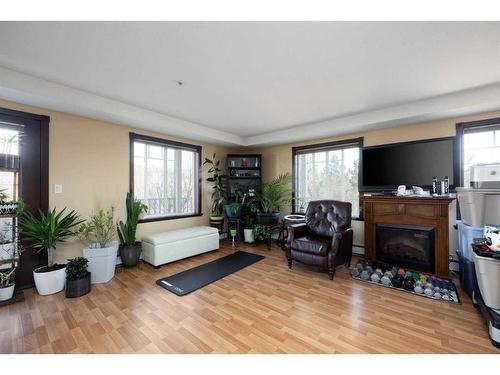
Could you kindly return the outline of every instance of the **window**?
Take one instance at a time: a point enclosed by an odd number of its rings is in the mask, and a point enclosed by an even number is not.
[[[500,119],[488,120],[457,124],[457,133],[461,145],[460,149],[461,171],[461,186],[470,187],[470,166],[481,163],[500,163]]]
[[[299,147],[293,148],[294,174],[294,212],[304,212],[310,200],[329,199],[351,202],[353,216],[357,216],[359,212],[359,197],[358,180],[360,151],[364,140],[360,138],[351,140]]]
[[[131,133],[131,189],[136,197],[148,206],[148,210],[144,217],[143,221],[162,220],[201,215],[201,194],[199,177],[201,146],[185,144]]]
[[[2,159],[0,162],[0,190],[5,196],[5,201],[17,201],[18,195],[19,149],[20,140],[22,136],[22,127],[0,121],[0,155]]]

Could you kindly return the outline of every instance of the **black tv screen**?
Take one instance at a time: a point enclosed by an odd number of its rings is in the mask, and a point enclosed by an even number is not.
[[[449,177],[451,189],[455,187],[455,177],[454,170],[455,162],[454,158],[456,145],[455,138],[441,138],[422,141],[394,144],[364,148],[362,152],[362,191],[375,191],[395,189],[400,185],[406,185],[408,189],[415,185],[427,188],[432,187],[432,180],[434,176],[439,180],[443,180],[445,176]]]

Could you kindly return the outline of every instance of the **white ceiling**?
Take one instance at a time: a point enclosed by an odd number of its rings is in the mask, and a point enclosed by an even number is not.
[[[234,145],[260,145],[301,140],[321,136],[345,134],[384,126],[500,108],[500,22],[67,22],[0,22],[0,66],[7,69],[0,69],[0,97],[137,126],[176,135]]]

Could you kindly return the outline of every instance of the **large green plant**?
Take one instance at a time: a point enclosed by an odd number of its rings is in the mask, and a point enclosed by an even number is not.
[[[46,213],[39,209],[39,217],[35,217],[32,213],[25,211],[22,216],[19,223],[22,235],[33,247],[39,251],[46,249],[48,257],[48,267],[51,268],[54,266],[53,257],[53,252],[56,248],[57,243],[65,241],[66,239],[75,235],[74,228],[83,222],[77,213],[73,210],[65,215],[66,207],[57,213],[56,208]]]
[[[216,154],[214,153],[211,159],[205,158],[203,165],[209,165],[209,169],[208,171],[209,177],[205,180],[211,183],[213,191],[211,195],[212,203],[211,208],[211,212],[213,216],[221,216],[223,211],[223,207],[226,200],[226,189],[224,185],[225,178],[226,176],[224,175],[219,167],[221,161],[216,159]]]
[[[89,243],[91,247],[97,247],[104,248],[110,245],[111,241],[115,238],[114,207],[109,210],[105,211],[101,209],[90,217],[87,222],[83,223],[78,229],[78,235],[80,239]]]
[[[268,213],[279,212],[284,205],[291,202],[291,176],[287,173],[279,176],[270,182],[263,184],[261,192],[255,192],[255,196],[251,201],[257,201],[261,205],[263,213]]]
[[[136,240],[136,232],[139,219],[141,214],[147,211],[148,207],[139,200],[135,200],[133,193],[127,192],[126,202],[127,218],[125,223],[120,220],[117,224],[117,230],[120,241],[122,245],[130,246],[134,244]]]

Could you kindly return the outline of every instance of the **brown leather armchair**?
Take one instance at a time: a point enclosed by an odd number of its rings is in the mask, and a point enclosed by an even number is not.
[[[288,261],[289,268],[292,269],[292,261],[294,260],[304,264],[321,267],[328,270],[330,279],[333,279],[335,268],[339,265],[347,263],[349,267],[352,255],[353,232],[351,228],[351,215],[352,207],[351,203],[332,200],[320,200],[316,201],[311,201],[308,206],[305,215],[306,223],[293,225],[290,228],[286,246],[286,254]]]

